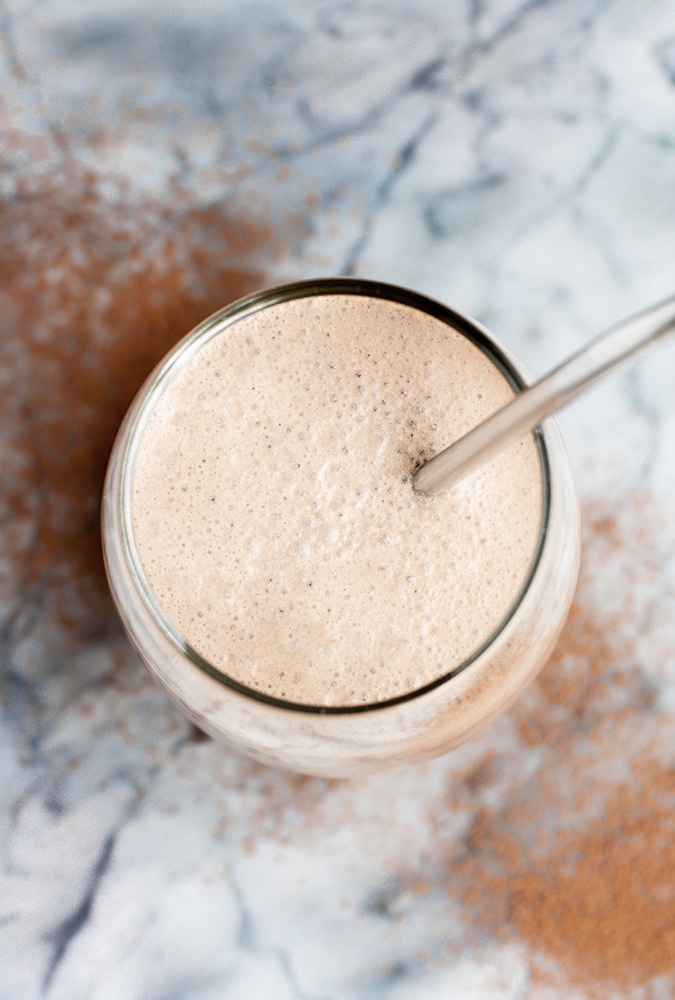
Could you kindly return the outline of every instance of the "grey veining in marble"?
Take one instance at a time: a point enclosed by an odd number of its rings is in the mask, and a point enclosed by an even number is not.
[[[551,841],[570,818],[543,791],[542,774],[573,799],[596,759],[610,786],[627,779],[650,738],[671,769],[675,704],[675,350],[670,346],[594,391],[561,416],[589,524],[615,518],[618,542],[589,529],[581,601],[630,653],[635,713],[624,719],[621,689],[613,687],[590,721],[617,734],[599,750],[581,709],[592,691],[552,708],[551,730],[534,743],[524,738],[524,719],[546,701],[538,688],[478,741],[432,764],[357,781],[332,783],[269,771],[200,738],[147,678],[104,596],[84,623],[58,564],[29,577],[36,526],[59,502],[48,479],[28,498],[20,523],[10,511],[30,453],[2,431],[3,499],[0,598],[0,1000],[353,1000],[590,998],[591,980],[570,974],[559,954],[545,959],[556,975],[543,987],[533,973],[538,946],[521,931],[494,934],[459,878],[482,816],[505,823],[538,801],[538,822]],[[306,226],[265,271],[269,280],[346,272],[414,287],[482,320],[537,375],[622,316],[675,291],[675,12],[669,0],[472,0],[247,2],[235,0],[154,3],[0,0],[1,198],[20,199],[18,183],[58,166],[64,146],[113,188],[125,178],[129,204],[169,201],[177,182],[204,206],[231,198],[278,219],[296,212]],[[21,389],[39,340],[16,330],[4,296],[28,276],[0,275],[3,410],[14,419],[31,408]],[[659,1000],[675,995],[675,964],[630,986],[614,981],[604,996]],[[573,821],[590,828],[602,818],[604,797],[588,795]],[[564,757],[559,730],[576,726],[575,760]],[[118,133],[115,124],[139,107],[147,113]],[[44,413],[20,425],[39,439]],[[54,612],[57,603],[71,604],[72,621]],[[568,667],[585,674],[571,650]]]

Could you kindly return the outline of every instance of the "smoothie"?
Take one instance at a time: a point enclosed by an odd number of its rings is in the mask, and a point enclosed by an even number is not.
[[[165,620],[216,674],[276,702],[327,709],[373,706],[410,696],[447,678],[490,641],[517,604],[536,561],[541,536],[545,489],[540,446],[531,434],[443,498],[416,494],[411,479],[416,467],[506,403],[515,393],[509,377],[480,344],[438,317],[400,301],[360,294],[312,294],[249,311],[189,352],[156,396],[137,444],[130,484],[132,533],[142,574]]]

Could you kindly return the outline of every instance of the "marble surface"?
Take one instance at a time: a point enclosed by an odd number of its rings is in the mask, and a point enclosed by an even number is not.
[[[476,742],[430,764],[354,781],[324,781],[268,770],[201,738],[150,682],[118,625],[102,573],[97,524],[100,482],[115,428],[136,387],[157,357],[193,323],[238,293],[283,279],[346,272],[412,286],[478,318],[537,375],[602,328],[675,289],[675,13],[669,0],[465,0],[358,0],[135,2],[3,0],[0,4],[0,342],[2,490],[0,564],[0,997],[4,1000],[322,1000],[444,998],[505,1000],[675,996],[674,767],[675,671],[675,348],[666,346],[576,403],[560,419],[578,476],[584,516],[584,558],[575,609],[552,662],[522,701]]]

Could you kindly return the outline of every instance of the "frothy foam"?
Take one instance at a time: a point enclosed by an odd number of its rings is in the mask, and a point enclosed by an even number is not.
[[[525,583],[536,549],[542,513],[542,482],[539,453],[533,436],[528,436],[443,498],[414,493],[411,474],[418,463],[452,442],[514,396],[505,377],[476,345],[440,320],[403,304],[359,295],[318,295],[268,307],[239,320],[209,341],[185,363],[157,401],[142,435],[133,472],[132,516],[135,541],[149,585],[170,621],[190,646],[222,672],[250,688],[289,702],[320,706],[352,706],[382,702],[414,691],[449,673],[485,643],[511,609]]]

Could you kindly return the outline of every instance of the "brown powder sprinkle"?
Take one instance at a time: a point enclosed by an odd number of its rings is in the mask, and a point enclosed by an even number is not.
[[[507,921],[523,936],[554,957],[566,969],[569,979],[587,987],[593,983],[598,996],[602,996],[602,983],[613,982],[618,986],[634,984],[673,972],[675,961],[675,768],[666,768],[660,760],[643,762],[636,787],[621,786],[609,797],[602,820],[581,834],[564,833],[558,838],[553,855],[527,873],[516,870],[509,880]]]
[[[530,944],[531,965],[528,997],[538,997],[540,989],[567,984],[581,989],[584,997],[672,996],[675,989],[675,763],[672,752],[672,719],[658,708],[647,662],[641,661],[641,626],[669,595],[659,583],[660,541],[648,500],[633,496],[624,515],[635,528],[587,512],[584,562],[576,601],[555,654],[532,689],[510,714],[523,748],[523,759],[501,760],[491,751],[475,764],[449,792],[446,807],[455,810],[472,802],[474,815],[461,852],[449,851],[445,858],[448,894],[462,903],[476,932],[504,942],[517,936]],[[594,592],[618,560],[625,571],[623,605],[613,612],[611,594],[606,595],[607,612],[599,612]],[[542,759],[535,773],[518,784],[518,768],[533,752]],[[500,780],[507,789],[493,806],[490,794]],[[638,992],[659,981],[666,993]]]
[[[0,583],[3,605],[9,608],[8,625],[36,602],[44,605],[45,595],[62,627],[94,633],[110,615],[111,607],[103,577],[99,537],[99,501],[106,463],[118,425],[137,389],[162,355],[200,320],[229,302],[267,283],[266,273],[291,236],[289,219],[286,233],[263,219],[258,205],[255,215],[225,198],[208,203],[185,190],[174,188],[164,201],[133,196],[123,185],[95,173],[66,152],[62,161],[21,175],[11,194],[0,200],[0,368],[2,383],[2,430],[4,490],[3,551],[10,559]],[[11,133],[11,153],[16,158],[21,136]]]

